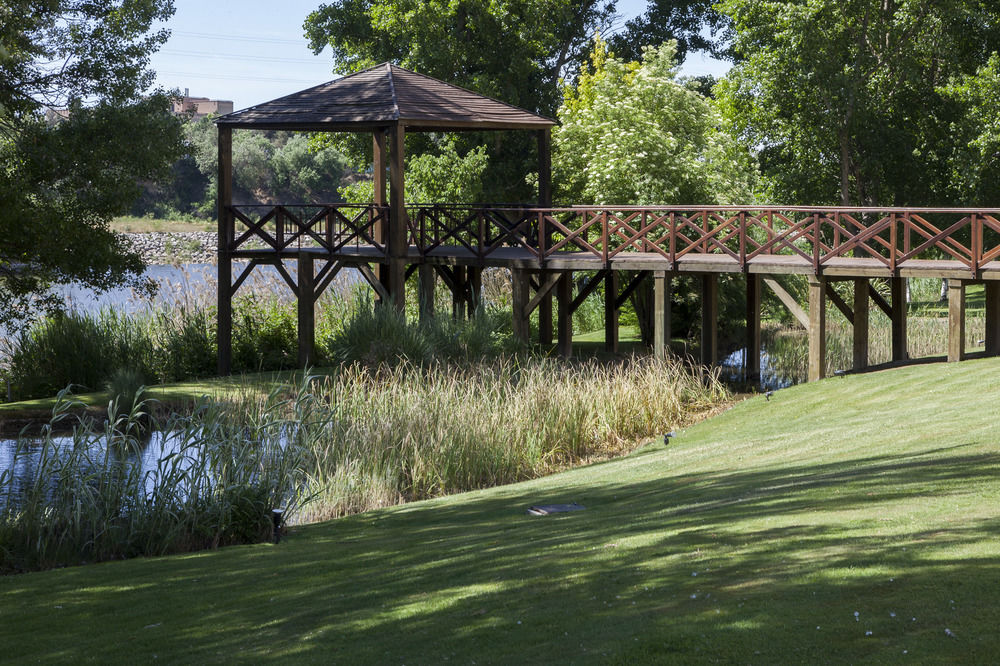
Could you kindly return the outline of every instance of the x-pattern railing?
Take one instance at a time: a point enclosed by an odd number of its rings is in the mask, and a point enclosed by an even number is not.
[[[329,205],[236,205],[227,207],[232,223],[229,227],[228,247],[230,251],[245,249],[257,249],[253,246],[264,245],[277,252],[300,248],[320,248],[335,255],[348,247],[368,247],[384,254],[383,228],[388,222],[388,207],[371,205],[333,204]]]
[[[745,267],[751,262],[778,255],[794,257],[821,273],[824,266],[841,259],[867,259],[893,271],[918,259],[950,260],[976,274],[988,262],[1000,260],[1000,209],[759,207],[667,207],[589,206],[554,208],[484,205],[413,205],[407,207],[407,237],[422,255],[457,252],[484,260],[502,248],[522,249],[543,263],[553,257],[592,256],[607,262],[623,254],[644,253],[658,255],[673,263],[695,255],[716,255]],[[282,251],[294,247],[319,247],[336,254],[346,247],[371,247],[384,254],[383,231],[388,228],[389,207],[339,204],[306,206],[231,206],[230,249],[239,249],[254,241],[268,249]]]

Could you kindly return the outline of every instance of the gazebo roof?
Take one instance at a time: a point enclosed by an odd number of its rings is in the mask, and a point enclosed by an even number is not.
[[[384,63],[363,71],[267,102],[222,116],[216,120],[217,125],[238,128],[326,131],[357,131],[400,124],[410,129],[426,131],[444,130],[449,131],[492,129],[543,129],[556,125],[554,120],[389,63]]]

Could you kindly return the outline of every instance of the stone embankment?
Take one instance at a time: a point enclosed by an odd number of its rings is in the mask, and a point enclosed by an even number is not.
[[[214,263],[216,259],[217,245],[217,232],[156,232],[154,233],[135,233],[127,235],[133,245],[141,254],[148,264],[162,265],[188,263]]]

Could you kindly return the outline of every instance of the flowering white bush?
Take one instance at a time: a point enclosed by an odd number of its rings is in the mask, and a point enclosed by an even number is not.
[[[723,121],[710,100],[678,81],[674,61],[676,42],[667,42],[658,47],[645,47],[642,63],[626,63],[613,57],[598,37],[591,58],[593,66],[582,73],[575,87],[567,85],[558,115],[561,125],[554,130],[554,179],[559,200],[576,203],[647,205],[660,204],[714,204],[751,202],[757,180],[756,167],[748,152],[723,129]]]

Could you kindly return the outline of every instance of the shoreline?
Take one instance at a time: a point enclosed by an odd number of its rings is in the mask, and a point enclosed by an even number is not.
[[[129,233],[124,234],[131,245],[142,257],[148,265],[175,265],[185,263],[217,263],[217,231],[198,231],[196,232],[163,232]]]

